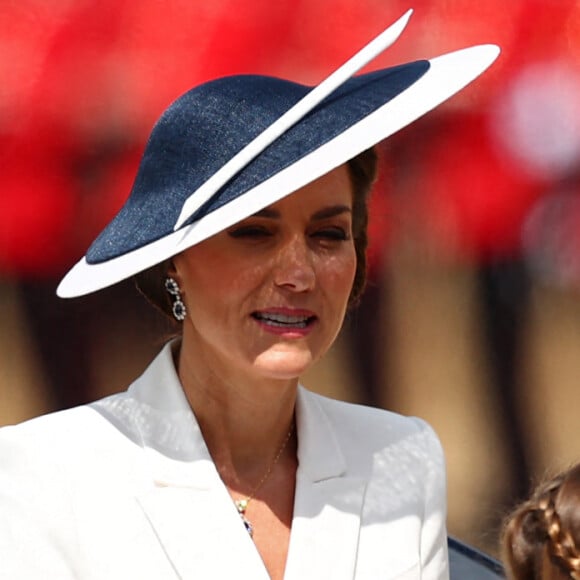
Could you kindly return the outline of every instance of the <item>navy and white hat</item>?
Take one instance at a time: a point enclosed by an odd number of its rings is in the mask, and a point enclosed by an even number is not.
[[[164,112],[152,130],[129,198],[116,216],[92,244],[86,254],[61,281],[57,291],[60,297],[80,296],[107,287],[156,265],[266,207],[318,178],[401,129],[457,92],[489,67],[499,54],[499,47],[492,45],[479,45],[427,60],[421,60],[356,76],[352,76],[395,41],[404,29],[411,15],[409,11],[320,84],[312,87],[272,77],[247,75],[226,77],[200,85],[181,96]]]

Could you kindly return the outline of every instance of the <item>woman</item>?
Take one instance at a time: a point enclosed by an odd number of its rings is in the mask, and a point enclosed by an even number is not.
[[[409,17],[409,13],[314,89],[268,77],[243,76],[219,79],[191,90],[169,107],[154,127],[128,202],[62,282],[58,293],[65,297],[86,294],[132,276],[152,302],[182,322],[180,337],[170,342],[127,391],[86,406],[43,417],[0,431],[0,578],[8,578],[447,578],[444,459],[438,439],[424,421],[326,399],[299,387],[299,377],[329,349],[340,328],[348,305],[356,301],[364,284],[367,209],[366,200],[375,172],[374,145],[456,92],[490,65],[497,55],[496,47],[477,47],[428,61],[421,61],[350,78],[352,74],[398,37]]]
[[[501,550],[508,578],[512,580],[576,580],[580,579],[580,463],[568,470],[537,486],[531,497],[516,508],[507,518],[501,541]]]

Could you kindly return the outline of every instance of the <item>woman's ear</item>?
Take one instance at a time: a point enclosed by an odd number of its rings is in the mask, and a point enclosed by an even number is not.
[[[178,274],[177,269],[175,265],[174,258],[171,258],[168,262],[166,271],[168,276],[175,278],[179,275]]]
[[[180,261],[179,256],[175,256],[169,260],[168,259],[166,270],[166,277],[172,278],[176,283],[182,293],[184,294],[182,287],[183,281],[179,272],[179,265]]]

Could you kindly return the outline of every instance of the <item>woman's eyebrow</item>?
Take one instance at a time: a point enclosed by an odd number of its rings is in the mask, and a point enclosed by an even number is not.
[[[346,213],[352,213],[352,207],[345,205],[336,205],[334,206],[326,207],[321,209],[317,211],[313,214],[311,219],[316,220],[320,220],[332,217]]]
[[[251,215],[254,217],[276,218],[278,218],[282,217],[281,216],[280,212],[276,210],[269,208],[265,208]]]
[[[311,219],[316,221],[325,219],[346,213],[352,213],[352,208],[347,205],[336,205],[334,206],[325,207],[313,213]],[[270,208],[265,208],[253,214],[253,217],[259,217],[275,219],[280,219],[281,213],[277,210]]]

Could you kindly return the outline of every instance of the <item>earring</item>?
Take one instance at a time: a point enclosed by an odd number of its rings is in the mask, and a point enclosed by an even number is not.
[[[187,313],[185,305],[181,298],[181,291],[179,286],[175,279],[171,277],[167,277],[165,281],[165,287],[167,291],[170,295],[172,300],[172,308],[173,314],[176,320],[182,322],[185,318]]]

